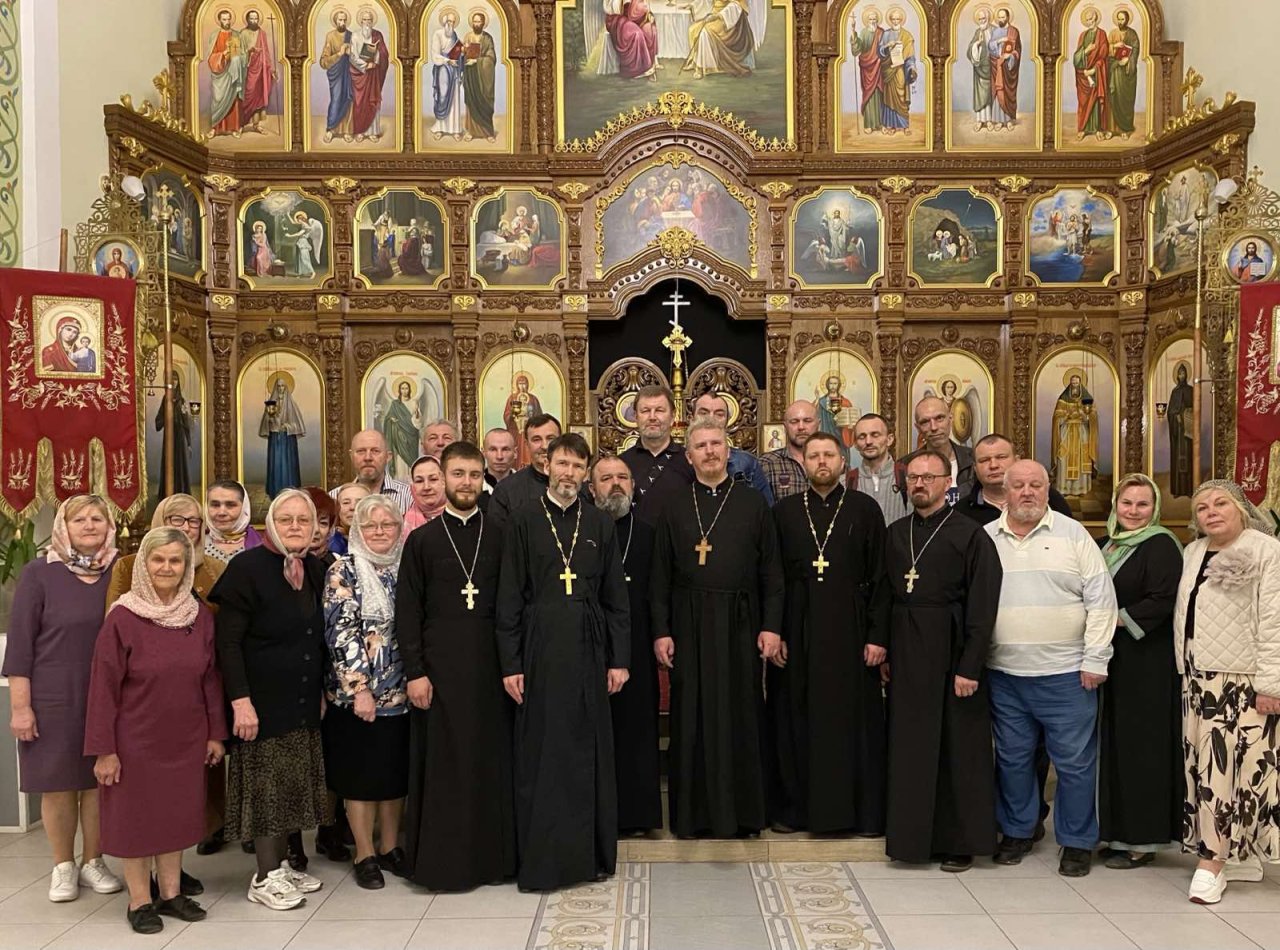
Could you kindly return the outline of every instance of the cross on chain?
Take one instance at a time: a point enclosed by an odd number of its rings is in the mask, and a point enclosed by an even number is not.
[[[826,560],[824,555],[820,552],[818,558],[811,563],[817,569],[818,579],[820,582],[824,580],[823,573],[825,568],[830,566],[830,562]]]
[[[465,596],[467,603],[467,610],[474,610],[474,596],[480,592],[474,585],[472,581],[468,579],[467,585],[459,591]]]
[[[909,593],[913,592],[914,584],[915,582],[920,576],[913,565],[910,570],[904,574],[904,578],[907,582],[906,587],[906,592]]]
[[[572,582],[579,576],[571,571],[570,567],[566,565],[565,570],[558,577],[565,583],[565,594],[570,596],[573,592],[572,587]]]
[[[694,550],[698,552],[699,558],[699,566],[705,566],[706,562],[706,557],[709,552],[713,550],[713,546],[708,541],[706,537],[703,537],[698,544],[694,546]]]

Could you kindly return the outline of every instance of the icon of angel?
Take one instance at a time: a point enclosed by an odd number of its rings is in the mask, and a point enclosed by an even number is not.
[[[949,408],[952,424],[952,437],[955,442],[970,447],[986,433],[980,430],[984,410],[982,395],[974,385],[962,383],[958,377],[952,374],[946,374],[926,385],[922,398],[936,397],[942,399]]]
[[[443,416],[444,404],[442,395],[434,381],[424,376],[414,378],[407,376],[391,379],[384,376],[375,382],[372,419],[373,427],[382,432],[391,455],[388,470],[391,477],[408,482],[412,466],[420,454],[420,436],[423,425]]]

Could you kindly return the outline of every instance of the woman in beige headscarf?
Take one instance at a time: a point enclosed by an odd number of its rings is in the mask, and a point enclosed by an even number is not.
[[[225,568],[225,562],[205,557],[206,533],[204,518],[200,503],[190,494],[178,493],[166,497],[158,503],[152,518],[151,528],[173,527],[183,531],[194,547],[194,580],[191,592],[208,606],[208,595]],[[131,589],[134,570],[135,555],[128,555],[119,559],[113,568],[107,595],[108,608]]]

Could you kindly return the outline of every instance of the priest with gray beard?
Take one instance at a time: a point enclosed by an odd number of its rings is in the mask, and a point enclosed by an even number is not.
[[[620,457],[600,457],[591,469],[590,490],[597,506],[613,519],[629,597],[631,616],[631,641],[630,678],[625,688],[611,697],[617,783],[618,827],[620,834],[637,835],[662,827],[658,724],[659,688],[649,620],[648,590],[655,530],[633,515],[633,480],[629,466]]]

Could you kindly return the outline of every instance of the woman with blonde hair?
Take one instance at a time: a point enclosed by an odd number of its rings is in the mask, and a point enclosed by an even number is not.
[[[1156,852],[1181,838],[1183,793],[1181,743],[1180,689],[1173,649],[1173,607],[1182,570],[1182,548],[1174,534],[1160,524],[1161,495],[1154,481],[1144,474],[1124,475],[1115,488],[1107,535],[1100,544],[1114,584],[1120,609],[1100,712],[1099,797],[1100,841],[1107,851],[1107,868],[1132,869],[1154,862]]]
[[[232,840],[253,840],[258,868],[248,887],[247,899],[277,911],[300,906],[304,894],[320,889],[322,881],[290,867],[285,855],[288,834],[313,828],[328,818],[320,730],[325,649],[322,603],[324,564],[309,552],[316,522],[315,508],[305,490],[285,489],[276,496],[267,512],[265,543],[232,558],[209,598],[218,608],[215,625],[220,669],[233,714],[225,835]]]
[[[1262,862],[1280,862],[1280,791],[1277,768],[1280,747],[1280,547],[1272,526],[1250,503],[1238,485],[1225,479],[1204,482],[1192,497],[1191,527],[1199,537],[1186,548],[1175,608],[1175,659],[1183,680],[1183,741],[1187,803],[1182,837],[1184,850],[1200,857],[1188,896],[1195,903],[1212,904],[1220,901],[1228,881],[1262,881]]]
[[[330,550],[339,555],[347,553],[348,543],[356,506],[360,500],[370,494],[369,488],[355,481],[341,485],[332,495],[338,509],[338,518],[335,534],[330,544]]]
[[[216,666],[213,614],[192,592],[196,550],[184,528],[161,526],[148,531],[133,562],[131,584],[110,609],[95,646],[86,720],[84,752],[97,757],[94,772],[100,784],[103,850],[124,859],[129,895],[127,917],[135,932],[149,934],[163,930],[162,914],[190,922],[203,919],[207,913],[183,891],[181,852],[202,839],[205,827],[206,768],[221,762],[227,730],[222,685]]]
[[[18,741],[20,791],[41,794],[41,815],[54,863],[48,898],[55,903],[76,900],[81,884],[103,894],[117,893],[123,886],[101,859],[98,794],[93,758],[84,754],[85,718],[94,645],[104,617],[111,568],[116,557],[114,520],[106,501],[97,495],[78,495],[66,500],[55,514],[48,554],[24,567],[15,592],[2,673],[10,679],[11,731]],[[77,824],[83,832],[83,865],[74,864]]]

